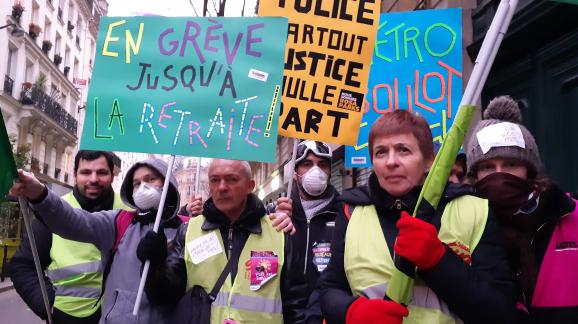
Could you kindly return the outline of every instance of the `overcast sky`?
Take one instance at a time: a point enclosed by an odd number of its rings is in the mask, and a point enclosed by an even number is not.
[[[202,15],[202,0],[138,0],[108,0],[109,6],[108,16],[128,16],[148,14],[153,14],[167,16],[196,16],[195,12],[192,7],[191,2],[193,3],[198,14]],[[227,0],[225,11],[226,16],[240,16],[243,0]],[[257,0],[246,0],[245,11],[245,16],[249,16],[253,15],[254,8]],[[209,11],[211,15],[215,15],[212,4],[218,2],[218,0],[209,0]]]

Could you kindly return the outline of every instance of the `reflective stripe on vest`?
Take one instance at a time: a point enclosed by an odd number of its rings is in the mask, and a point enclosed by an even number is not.
[[[226,279],[212,305],[211,312],[211,323],[222,323],[226,319],[232,319],[239,323],[283,323],[281,295],[281,271],[284,261],[284,234],[275,231],[268,217],[261,217],[261,234],[251,234],[247,240],[239,258],[235,280],[231,286],[231,275]],[[205,220],[204,216],[192,218],[187,227],[185,251],[185,258],[187,273],[187,290],[197,285],[203,287],[207,293],[211,291],[227,262],[226,253],[219,229],[204,231],[200,228]],[[251,251],[271,251],[278,256],[278,274],[255,291],[250,289],[251,265],[250,259]],[[215,232],[223,252],[208,258],[197,264],[193,264],[187,246],[191,241],[211,233]]]
[[[101,288],[76,287],[72,287],[62,285],[57,287],[56,296],[67,296],[85,298],[99,298],[101,293]]]
[[[79,264],[69,266],[53,270],[46,270],[47,275],[52,281],[56,281],[70,277],[74,276],[80,273],[101,272],[102,270],[102,261],[96,261]]]
[[[51,263],[48,267],[46,272],[56,289],[54,307],[65,313],[74,317],[89,317],[99,310],[102,285],[102,264],[100,251],[92,244],[67,240],[53,233],[50,253]],[[80,205],[71,192],[61,198],[75,208],[81,209]],[[113,209],[126,209],[119,194],[115,193]]]
[[[387,284],[395,267],[386,242],[377,213],[373,205],[355,207],[349,221],[345,237],[344,268],[348,281],[354,295],[361,295],[371,298],[384,298],[387,288]],[[463,196],[453,200],[446,205],[442,217],[438,237],[467,263],[471,260],[471,254],[479,242],[484,231],[488,212],[488,205],[486,200],[470,196]],[[430,289],[418,278],[415,283],[412,300],[409,306],[409,316],[404,320],[404,324],[409,323],[461,323],[460,319],[450,311],[448,306]]]
[[[265,313],[282,313],[282,304],[281,300],[273,300],[261,297],[253,296],[247,296],[233,295],[231,302],[232,307],[238,309],[249,311]],[[219,292],[216,297],[215,301],[213,302],[213,306],[227,307],[229,298],[229,293],[223,292]]]
[[[449,307],[442,301],[437,298],[431,298],[431,296],[436,294],[428,287],[421,285],[416,285],[413,290],[412,299],[411,305],[415,307],[440,310],[444,314],[449,317],[453,317],[454,316],[449,309]],[[387,284],[382,284],[374,286],[365,288],[360,294],[370,299],[383,299],[386,295],[387,288]]]

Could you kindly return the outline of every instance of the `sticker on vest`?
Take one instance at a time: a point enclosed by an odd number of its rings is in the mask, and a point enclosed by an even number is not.
[[[219,254],[223,252],[223,249],[218,239],[217,235],[215,231],[210,233],[202,236],[193,240],[186,245],[188,251],[192,261],[194,264],[198,264],[211,257]]]
[[[250,279],[250,290],[255,291],[259,289],[278,274],[278,256],[274,252],[270,251],[251,251],[250,264],[251,262]]]
[[[319,243],[315,243],[312,248],[313,256],[313,262],[317,268],[318,271],[320,272],[324,271],[328,264],[330,260],[331,256],[331,243],[327,242],[323,242]]]
[[[232,319],[224,319],[223,322],[223,324],[239,324],[238,322]]]

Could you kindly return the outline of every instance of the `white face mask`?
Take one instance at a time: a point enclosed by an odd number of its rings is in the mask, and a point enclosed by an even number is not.
[[[143,211],[158,207],[160,202],[161,196],[161,190],[155,186],[147,183],[142,183],[139,187],[137,191],[133,193],[133,199],[135,204],[139,209]]]
[[[317,166],[314,166],[301,176],[301,184],[306,193],[312,196],[319,196],[324,192],[328,185],[328,175]]]

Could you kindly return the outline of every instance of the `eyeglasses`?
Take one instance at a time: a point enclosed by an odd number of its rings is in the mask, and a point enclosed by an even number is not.
[[[536,211],[539,205],[540,200],[540,196],[538,192],[534,191],[528,196],[528,200],[514,213],[514,215],[518,215],[523,214],[527,215],[531,214]]]
[[[296,157],[295,164],[299,163],[302,160],[307,156],[308,152],[312,152],[314,155],[331,159],[332,157],[332,151],[330,147],[326,144],[321,142],[307,140],[298,144]]]

